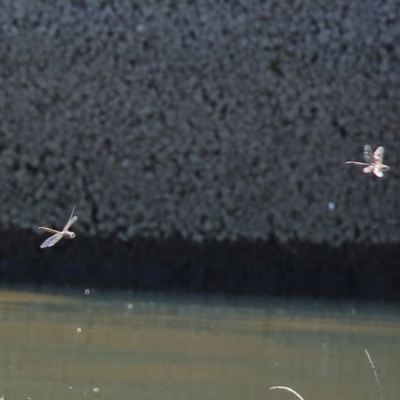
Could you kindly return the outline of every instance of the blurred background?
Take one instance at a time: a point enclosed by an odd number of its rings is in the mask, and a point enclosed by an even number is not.
[[[97,285],[103,287],[265,295],[292,295],[399,300],[399,208],[397,160],[399,115],[399,6],[396,1],[383,4],[373,0],[362,4],[290,1],[201,2],[53,1],[5,2],[1,7],[0,82],[0,162],[1,192],[0,213],[2,231],[0,275],[6,282]],[[392,168],[383,179],[363,174],[360,167],[345,164],[346,160],[363,161],[363,145],[386,147],[385,160]],[[36,226],[64,227],[74,205],[80,221],[73,226],[78,239],[44,251],[38,248],[46,236]]]
[[[0,4],[0,261],[1,307],[5,329],[0,335],[0,368],[8,383],[4,397],[50,397],[113,396],[119,398],[292,398],[291,393],[267,390],[285,376],[287,387],[294,381],[306,399],[329,393],[334,398],[377,398],[374,376],[363,348],[377,349],[372,356],[385,369],[385,389],[395,398],[398,324],[400,237],[398,184],[400,105],[400,3],[395,0],[352,3],[345,1],[249,0],[215,1],[15,0]],[[363,161],[363,145],[386,147],[384,162],[392,168],[382,179],[362,173],[362,168],[344,164],[346,160]],[[71,228],[78,236],[46,250],[38,247],[49,235],[36,229],[39,225],[61,230],[75,205],[79,219]],[[20,382],[25,391],[15,392]],[[56,366],[51,360],[66,360]]]

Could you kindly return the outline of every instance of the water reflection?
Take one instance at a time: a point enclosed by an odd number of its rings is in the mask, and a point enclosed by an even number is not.
[[[372,370],[363,348],[368,349],[377,369],[385,398],[394,398],[398,395],[400,319],[396,309],[387,306],[357,305],[347,303],[323,304],[308,302],[286,302],[271,300],[252,302],[248,300],[230,301],[219,299],[164,297],[148,295],[134,296],[124,293],[72,292],[52,293],[48,291],[40,293],[25,291],[0,291],[0,371],[2,379],[0,395],[4,395],[5,399],[36,398],[77,399],[84,398],[139,399],[291,399],[293,395],[283,391],[268,391],[269,387],[279,385],[292,387],[306,399],[334,399],[377,398],[377,391]]]

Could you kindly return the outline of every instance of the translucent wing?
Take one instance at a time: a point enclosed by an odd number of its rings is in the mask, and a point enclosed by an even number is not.
[[[40,248],[52,247],[53,246],[64,236],[60,233],[58,233],[53,235],[48,238],[41,244]]]
[[[363,172],[365,173],[369,173],[373,171],[374,170],[374,166],[373,165],[369,165],[371,166],[368,166],[364,168],[363,167]]]
[[[375,162],[381,162],[383,161],[384,149],[382,146],[379,146],[375,151],[373,155],[373,158]]]
[[[73,222],[74,224],[78,218],[77,216],[73,216],[75,208],[74,206],[70,217],[69,220],[63,229],[63,231],[64,231],[68,230],[70,226],[72,226]]]
[[[371,164],[373,161],[373,155],[371,146],[367,144],[367,145],[364,146],[364,158],[366,162],[366,163]]]
[[[383,173],[382,169],[376,166],[375,166],[373,170],[373,173],[378,177],[383,177]]]
[[[69,221],[65,227],[63,229],[64,231],[69,229],[76,221],[78,218],[77,216],[73,216]]]

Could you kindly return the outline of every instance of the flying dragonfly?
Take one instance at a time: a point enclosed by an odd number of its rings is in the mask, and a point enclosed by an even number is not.
[[[50,228],[44,227],[38,227],[38,229],[44,230],[44,231],[49,233],[53,233],[53,235],[48,238],[41,244],[40,248],[52,247],[53,246],[62,238],[66,238],[71,239],[75,238],[75,233],[68,230],[76,221],[79,217],[72,215],[74,214],[75,206],[72,211],[71,215],[67,223],[64,227],[62,231],[58,231]]]
[[[364,145],[364,155],[365,163],[352,161],[347,161],[346,164],[350,164],[366,166],[362,169],[364,173],[368,173],[372,172],[378,177],[383,177],[385,171],[389,171],[390,167],[384,164],[383,165],[384,147],[380,146],[373,153],[370,145]]]

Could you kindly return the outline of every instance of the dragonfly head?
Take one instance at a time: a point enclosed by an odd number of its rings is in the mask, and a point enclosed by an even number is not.
[[[68,231],[66,232],[65,233],[65,238],[72,239],[76,237],[76,234],[73,232]]]

